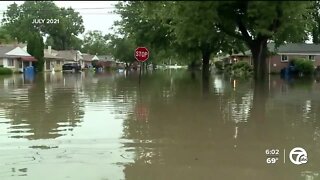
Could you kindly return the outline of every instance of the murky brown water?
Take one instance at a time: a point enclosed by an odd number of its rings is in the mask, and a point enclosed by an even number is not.
[[[97,74],[48,73],[39,75],[34,78],[25,78],[21,75],[9,76],[0,76],[0,179],[57,180],[64,179],[87,180],[123,179],[134,180],[154,179],[173,180],[223,179],[254,180],[272,180],[276,179],[289,180],[310,180],[320,179],[320,84],[311,80],[303,80],[286,83],[277,76],[271,77],[267,83],[255,85],[249,80],[236,80],[216,75],[212,76],[209,83],[202,83],[200,74],[181,70],[150,73],[142,77],[141,85],[138,84],[138,74],[109,73]],[[308,163],[300,165],[293,165],[289,159],[289,151],[295,147],[302,147],[308,152]],[[265,150],[272,149],[279,149],[279,156],[275,164],[267,164]]]

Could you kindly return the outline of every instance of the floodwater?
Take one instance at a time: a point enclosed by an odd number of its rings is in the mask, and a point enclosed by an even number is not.
[[[98,74],[88,73],[51,73],[39,74],[34,77],[26,77],[22,75],[0,76],[0,180],[58,180],[62,179],[83,180],[116,180],[120,179],[137,180],[204,180],[208,179],[227,180],[277,180],[320,180],[320,82],[306,79],[285,81],[276,76],[271,76],[266,83],[255,84],[250,80],[239,80],[213,74],[208,82],[202,82],[201,73],[197,72],[193,74],[186,70],[148,72],[142,76],[139,86],[139,75],[135,73],[102,73]],[[296,165],[291,162],[289,152],[295,147],[303,147],[307,153],[307,163]],[[266,156],[266,149],[273,150],[274,156]],[[267,157],[272,158],[273,163],[267,163]]]

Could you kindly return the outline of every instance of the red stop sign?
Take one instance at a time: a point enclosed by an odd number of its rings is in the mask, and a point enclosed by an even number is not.
[[[135,56],[136,60],[140,62],[144,62],[148,60],[149,56],[149,52],[147,48],[143,47],[140,47],[136,48],[134,56]]]

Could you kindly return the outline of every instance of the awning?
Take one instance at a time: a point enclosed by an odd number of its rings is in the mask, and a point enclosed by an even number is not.
[[[32,56],[27,56],[19,58],[23,61],[37,61],[37,59],[36,59]]]

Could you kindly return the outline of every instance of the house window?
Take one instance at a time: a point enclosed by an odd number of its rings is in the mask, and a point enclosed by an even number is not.
[[[8,62],[7,65],[10,66],[14,66],[14,59],[8,59],[7,62]]]
[[[58,59],[56,62],[57,65],[60,65],[60,61]]]
[[[314,61],[315,61],[315,56],[313,55],[309,55],[308,58],[309,60]]]
[[[288,62],[289,59],[287,55],[281,55],[281,62]]]

